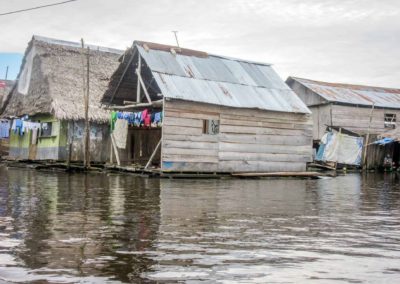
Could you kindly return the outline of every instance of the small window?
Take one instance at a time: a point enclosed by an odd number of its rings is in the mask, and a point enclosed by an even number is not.
[[[203,134],[206,134],[215,135],[219,133],[219,120],[203,120]]]
[[[41,132],[40,136],[43,137],[51,137],[52,135],[52,122],[45,122],[41,124]]]
[[[387,128],[395,129],[396,125],[396,114],[394,114],[386,113],[384,117],[384,127]]]

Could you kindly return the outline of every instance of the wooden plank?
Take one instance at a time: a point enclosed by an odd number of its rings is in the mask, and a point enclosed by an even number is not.
[[[194,135],[202,135],[202,128],[198,128],[198,127],[195,128],[191,127],[173,126],[164,126],[163,129],[163,133],[168,134],[175,134]]]
[[[193,162],[200,163],[214,163],[218,164],[218,159],[217,157],[207,156],[187,155],[175,155],[163,153],[163,163],[168,162],[185,162],[189,163]]]
[[[220,147],[219,145],[220,152],[228,152],[251,153],[260,153],[283,154],[300,154],[311,155],[312,151],[312,145],[300,146],[276,145],[269,145],[247,144],[242,144],[232,143],[220,142]]]
[[[219,164],[219,171],[222,172],[270,172],[293,171],[306,171],[306,163],[302,162],[294,162],[290,163],[286,162],[270,162],[250,161],[244,162],[246,161],[221,161]]]
[[[235,114],[229,113],[231,114],[221,114],[221,119],[234,120],[241,120],[247,122],[256,122],[287,123],[294,123],[299,124],[312,125],[312,121],[311,117],[304,116],[300,118],[296,119],[291,118],[291,117],[284,114],[280,116],[265,116],[259,117],[250,115],[244,116],[239,116]]]
[[[249,144],[275,145],[288,145],[297,146],[312,145],[312,138],[309,136],[303,136],[271,135],[257,135],[235,134],[220,134],[218,139],[222,142],[234,143]]]
[[[259,153],[249,153],[227,152],[219,152],[219,160],[222,161],[239,161],[237,160],[244,161],[254,161],[277,162],[312,162],[312,155],[308,154],[309,155],[299,154],[281,154]]]
[[[221,134],[219,135],[210,135],[204,134],[198,135],[194,135],[174,134],[163,134],[163,139],[166,141],[180,141],[199,142],[217,142],[220,140]]]
[[[170,140],[166,139],[164,139],[163,147],[168,148],[175,148],[194,149],[203,149],[214,150],[218,150],[219,146],[219,144],[215,142],[194,142],[185,140],[177,141]]]
[[[221,118],[220,123],[220,125],[235,126],[245,126],[260,127],[264,128],[283,129],[298,129],[302,130],[307,129],[312,129],[312,124],[300,124],[294,123],[294,121],[291,123],[284,123],[268,122],[254,121],[227,119]]]
[[[201,156],[205,156],[218,157],[218,150],[212,149],[193,149],[177,148],[173,148],[165,147],[164,145],[165,141],[163,144],[164,149],[163,154],[166,155],[182,155]]]
[[[167,109],[166,107],[165,113],[165,117],[185,118],[200,119],[209,119],[218,120],[220,117],[218,113],[199,113],[179,111],[175,111],[171,109]]]
[[[166,161],[166,162],[162,164],[162,171],[165,172],[171,171],[184,172],[217,172],[218,170],[218,163],[196,162],[179,162]]]
[[[238,126],[221,125],[220,128],[220,133],[230,133],[247,134],[270,135],[274,135],[297,136],[307,136],[312,137],[312,129],[304,130],[282,129],[275,129],[258,127]]]
[[[192,127],[203,128],[203,120],[198,119],[184,118],[178,118],[166,116],[164,120],[163,121],[163,126],[177,126]]]
[[[204,103],[190,102],[184,101],[172,100],[166,102],[167,105],[167,109],[174,109],[175,111],[196,112],[213,112],[223,114],[230,114],[235,113],[236,116],[243,117],[247,116],[254,117],[266,117],[275,118],[284,116],[291,120],[298,120],[307,117],[311,118],[311,115],[307,114],[294,113],[284,112],[271,111],[267,110],[249,109],[236,108],[219,106]]]

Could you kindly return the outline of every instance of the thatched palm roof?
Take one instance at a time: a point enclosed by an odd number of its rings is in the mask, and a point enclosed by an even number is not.
[[[83,55],[79,44],[35,36],[33,36],[26,51],[18,78],[18,82],[5,99],[2,116],[17,116],[49,113],[62,120],[79,120],[84,119],[83,76]],[[90,46],[90,88],[89,115],[90,121],[105,122],[108,118],[108,112],[101,107],[100,101],[108,85],[111,75],[119,65],[118,60],[123,51]]]
[[[0,109],[2,108],[3,104],[3,100],[6,96],[11,90],[15,83],[15,81],[13,80],[0,80]]]

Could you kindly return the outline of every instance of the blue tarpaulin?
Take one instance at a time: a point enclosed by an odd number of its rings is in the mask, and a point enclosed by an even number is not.
[[[390,138],[385,138],[378,140],[372,143],[375,144],[384,145],[394,142],[394,139]]]

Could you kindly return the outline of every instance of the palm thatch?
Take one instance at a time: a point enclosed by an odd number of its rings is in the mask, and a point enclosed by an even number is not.
[[[0,80],[0,111],[3,106],[4,103],[4,99],[11,90],[15,83],[15,81],[13,80]]]
[[[83,79],[86,72],[85,58],[79,44],[35,36],[33,36],[25,53],[17,83],[5,99],[4,107],[2,109],[2,116],[16,116],[42,114],[48,113],[61,120],[80,120],[84,119],[84,85]],[[119,64],[118,59],[123,51],[90,46],[90,71],[89,119],[94,122],[104,122],[108,120],[108,112],[101,107],[100,101],[108,85],[111,76]]]

